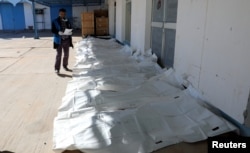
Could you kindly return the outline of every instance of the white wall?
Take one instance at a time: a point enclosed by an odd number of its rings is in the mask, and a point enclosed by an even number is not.
[[[75,20],[74,26],[78,27],[76,28],[81,28],[81,14],[82,12],[86,12],[87,11],[86,7],[82,6],[74,6],[72,9],[72,13],[73,17]]]
[[[188,78],[189,80],[195,88],[199,88],[199,74],[200,74],[203,45],[204,40],[203,40],[205,28],[206,20],[206,14],[207,4],[206,0],[178,0],[178,8],[176,38],[175,54],[174,63],[174,67],[179,75],[185,77],[186,73],[189,77]]]
[[[126,1],[124,0],[116,0],[116,39],[120,41],[121,42],[123,42],[125,39],[125,5]]]
[[[204,99],[211,103],[242,123],[244,122],[243,113],[246,108],[250,86],[250,59],[249,61],[250,53],[249,49],[250,47],[249,39],[250,41],[250,20],[247,16],[250,12],[250,1],[246,0],[179,0],[177,25],[175,59],[174,67],[179,75],[180,76],[187,77],[191,84],[199,90]]]
[[[49,7],[39,4],[36,3],[35,6],[35,8],[39,8],[40,9],[47,8],[45,9],[44,10],[44,17],[45,25],[45,29],[51,29],[51,22],[50,11],[50,7]],[[38,23],[39,22],[43,21],[42,18],[43,18],[42,15],[36,15],[36,19]],[[38,28],[38,29],[42,29],[43,28],[41,23],[39,23],[37,24]],[[32,17],[32,14],[31,15]]]
[[[25,28],[28,29],[28,26],[32,26],[34,27],[33,15],[32,4],[27,2],[25,2],[23,3],[24,7],[25,24]],[[36,3],[35,6],[35,8],[46,8],[45,11],[45,17],[44,15],[45,23],[45,29],[51,29],[50,11],[50,8],[46,6],[42,5]],[[38,22],[42,21],[42,15],[36,15],[37,19],[37,23]],[[41,23],[38,23],[38,29],[42,29],[43,28]],[[0,19],[0,29],[2,29],[2,23]],[[15,3],[15,1],[12,2]],[[1,20],[1,15],[0,18]]]
[[[108,3],[109,17],[109,34],[112,36],[116,35],[115,34],[115,5],[114,7],[115,0],[109,0]]]
[[[72,11],[73,18],[74,16],[76,20],[75,24],[76,28],[81,28],[81,13],[84,12],[90,12],[94,10],[102,8],[101,6],[87,6],[89,7],[81,6],[73,6]],[[34,26],[33,19],[32,5],[28,4],[29,3],[24,3],[25,11],[25,15],[26,29],[27,27],[27,26],[31,25]],[[45,11],[44,17],[45,25],[45,29],[51,29],[51,22],[50,11],[50,7],[49,7],[39,4],[36,3],[35,6],[35,8],[47,8],[43,10]],[[43,20],[43,16],[41,15],[36,15],[37,22],[42,22]],[[42,29],[43,28],[41,23],[38,23],[38,29]]]
[[[25,21],[25,28],[28,29],[28,26],[33,26],[34,27],[33,17],[32,4],[28,3],[24,2],[26,3],[23,3],[24,7],[24,11]]]
[[[131,47],[141,51],[142,52],[150,48],[151,34],[151,14],[152,0],[131,0],[132,9],[131,22]],[[122,0],[116,0],[116,39],[117,39],[122,42],[125,40],[125,21],[126,1]],[[113,2],[115,0],[110,0],[109,6],[110,12],[110,17],[112,17],[111,14],[113,14],[112,8]],[[113,19],[110,19],[110,31],[113,32],[112,28],[114,28],[112,24]]]
[[[141,51],[142,52],[150,48],[151,27],[151,16],[152,0],[132,0],[132,10],[131,29],[131,46],[136,49]]]
[[[243,113],[246,109],[250,88],[250,60],[249,61],[250,53],[249,49],[250,47],[249,39],[250,41],[250,18],[247,18],[247,14],[250,14],[250,1],[246,0],[241,0],[237,1],[233,0],[179,0],[178,9],[176,40],[174,67],[178,75],[184,79],[188,79],[189,83],[193,85],[200,93],[204,99],[222,110],[243,124],[244,120]],[[152,0],[132,0],[131,46],[136,49],[143,51],[150,48],[150,33]],[[125,0],[116,0],[116,38],[123,43],[125,36]]]

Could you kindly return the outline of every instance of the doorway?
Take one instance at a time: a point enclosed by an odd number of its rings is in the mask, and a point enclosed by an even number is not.
[[[131,38],[131,12],[132,14],[131,9],[132,9],[131,6],[131,0],[126,0],[126,7],[125,22],[125,42],[126,44],[130,44]]]
[[[0,3],[0,14],[1,14],[3,30],[23,30],[25,29],[25,25],[24,8],[23,3],[17,3],[16,6],[12,6],[14,5],[10,3]]]
[[[152,9],[152,21],[151,26],[152,30],[151,39],[151,44],[153,52],[157,55],[158,59],[158,64],[163,67],[167,67],[168,68],[173,67],[174,61],[175,42],[176,32],[177,13],[178,5],[178,0],[153,0]]]
[[[114,38],[116,35],[116,0],[114,3]]]

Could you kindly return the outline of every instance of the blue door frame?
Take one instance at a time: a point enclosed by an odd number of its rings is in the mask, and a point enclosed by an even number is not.
[[[16,4],[16,5],[14,9],[14,15],[15,21],[14,19],[15,23],[15,30],[24,30],[25,28],[25,23],[24,8],[23,3],[20,3]]]
[[[14,26],[13,9],[13,5],[9,3],[0,3],[0,9],[1,13],[2,23],[3,30],[13,30],[15,29]]]
[[[19,3],[15,6],[9,3],[0,3],[0,13],[1,11],[2,24],[3,30],[24,30],[25,28],[25,22],[24,11],[24,7],[22,3]]]

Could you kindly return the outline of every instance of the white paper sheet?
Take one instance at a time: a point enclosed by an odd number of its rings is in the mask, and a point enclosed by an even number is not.
[[[72,34],[72,29],[68,29],[66,28],[63,34],[65,35],[69,35]]]

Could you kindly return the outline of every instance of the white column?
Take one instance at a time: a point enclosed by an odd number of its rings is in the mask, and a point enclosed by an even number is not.
[[[134,48],[140,50],[143,54],[143,52],[151,47],[151,16],[152,4],[152,0],[132,0],[132,10],[131,29],[131,46]]]
[[[33,14],[32,9],[32,4],[28,3],[24,2],[26,3],[23,3],[24,7],[24,11],[25,21],[25,28],[28,28],[28,26],[33,26],[34,28],[34,23],[32,15]]]
[[[125,40],[125,11],[126,1],[124,0],[116,0],[116,39],[122,42]]]
[[[109,10],[108,8],[109,12],[109,34],[112,36],[114,36],[115,32],[115,28],[114,30],[115,26],[115,5],[114,7],[115,3],[115,0],[108,0],[108,6]]]

